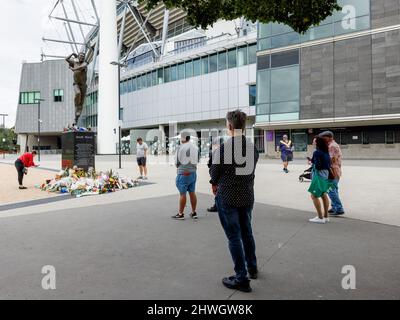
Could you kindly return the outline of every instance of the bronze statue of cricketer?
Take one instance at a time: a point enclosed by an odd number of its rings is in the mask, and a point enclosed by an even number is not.
[[[69,65],[70,70],[72,70],[74,74],[74,80],[75,102],[75,125],[77,124],[80,117],[82,113],[86,96],[87,90],[87,74],[88,64],[85,59],[85,53],[80,52],[79,55],[73,53],[65,59]]]

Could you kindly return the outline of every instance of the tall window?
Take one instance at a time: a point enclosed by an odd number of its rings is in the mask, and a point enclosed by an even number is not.
[[[41,99],[41,95],[39,91],[35,91],[33,92],[21,92],[20,95],[20,104],[35,104],[37,103],[37,99]]]
[[[297,120],[299,116],[300,85],[299,54],[299,50],[294,50],[285,52],[262,56],[258,57],[257,90],[257,117],[259,122],[270,121],[274,121]]]
[[[256,104],[256,85],[250,85],[249,88],[249,106],[255,106]]]
[[[64,98],[64,90],[62,89],[57,89],[55,90],[54,91],[54,102],[63,102]]]
[[[236,68],[237,66],[237,48],[235,48],[228,51],[228,67],[231,68]]]
[[[209,72],[209,58],[210,57],[206,56],[201,59],[202,63],[202,74],[208,74]]]
[[[218,71],[218,59],[217,54],[214,54],[209,56],[209,71],[210,73]]]
[[[238,48],[238,67],[243,66],[248,64],[248,50],[247,46],[243,47]]]
[[[221,71],[227,69],[227,55],[226,51],[223,51],[218,53],[218,70]]]

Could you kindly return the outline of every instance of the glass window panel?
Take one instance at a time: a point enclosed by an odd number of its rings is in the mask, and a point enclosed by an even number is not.
[[[237,48],[235,48],[228,51],[228,67],[231,68],[236,68],[237,66]]]
[[[263,50],[270,49],[271,47],[271,38],[266,38],[258,40],[258,50]]]
[[[146,74],[143,74],[142,77],[142,88],[147,88],[147,78]]]
[[[293,29],[287,25],[286,25],[282,23],[272,23],[271,29],[271,33],[272,35],[276,35],[286,33],[293,31]]]
[[[151,87],[152,85],[152,74],[150,73],[149,72],[146,76],[147,80],[147,87]]]
[[[295,120],[299,120],[299,113],[289,113],[285,114],[271,114],[270,116],[270,120],[271,122],[278,121],[286,121]]]
[[[199,59],[195,59],[197,60],[193,60],[193,72],[194,76],[198,76],[201,75],[201,60]]]
[[[238,48],[238,67],[243,66],[248,64],[247,45],[246,47],[242,47]]]
[[[209,71],[210,73],[218,71],[218,61],[217,54],[212,54],[214,55],[210,55],[209,60]]]
[[[260,71],[258,72],[257,81],[258,90],[257,91],[257,104],[268,103],[270,102],[270,74],[271,76],[270,70],[265,70],[267,71]]]
[[[290,113],[299,112],[299,101],[287,101],[289,102],[285,102],[273,103],[271,105],[271,114],[286,113]]]
[[[163,68],[159,68],[161,69],[158,69],[158,84],[160,84],[164,83],[164,73]]]
[[[269,108],[270,110],[269,104],[259,104],[256,109],[257,115],[266,115],[270,113],[270,112]]]
[[[335,35],[339,35],[353,32],[358,31],[365,30],[370,28],[370,17],[368,16],[363,16],[365,17],[361,17],[348,20],[344,21],[336,22],[334,25],[334,31]]]
[[[323,25],[311,28],[311,29],[301,36],[301,41],[303,42],[326,38],[334,36],[333,35],[333,24],[326,24],[328,25]]]
[[[178,77],[177,72],[177,65],[175,65],[171,67],[170,71],[171,81],[176,81]]]
[[[342,8],[342,10],[335,12],[334,17],[334,21],[337,22],[341,21],[346,18],[350,19],[370,14],[370,1],[362,0],[339,0],[338,3]]]
[[[184,63],[182,63],[178,65],[178,79],[180,80],[185,79],[185,67]]]
[[[271,37],[271,48],[276,48],[288,46],[300,43],[300,36],[298,33],[294,32],[290,33],[289,33],[277,36]]]
[[[270,122],[270,116],[268,115],[257,115],[256,117],[256,121],[257,123],[264,122]]]
[[[259,70],[263,70],[268,69],[271,67],[270,64],[270,55],[263,55],[258,57],[257,69]]]
[[[255,64],[257,60],[257,44],[253,44],[248,46],[248,54],[249,64]]]
[[[137,90],[143,89],[142,88],[142,81],[141,76],[138,76],[137,79]]]
[[[255,106],[256,104],[256,85],[250,85],[249,88],[249,106]]]
[[[292,132],[292,139],[295,151],[298,152],[303,152],[307,151],[308,141],[307,132]]]
[[[136,77],[132,79],[132,91],[136,91],[137,89],[137,82]]]
[[[291,51],[283,52],[272,54],[271,59],[271,67],[274,68],[292,65],[299,64],[299,50],[293,50]]]
[[[193,75],[193,62],[191,61],[187,61],[189,62],[185,62],[185,77],[188,78],[192,77]]]
[[[218,69],[219,71],[226,70],[227,68],[227,55],[226,51],[223,51],[218,53]]]
[[[170,82],[170,67],[166,67],[165,69],[164,67],[164,82],[166,83]]]
[[[258,29],[258,36],[259,38],[263,38],[271,36],[272,32],[272,23],[264,24],[266,23],[260,23]]]
[[[158,84],[157,77],[157,70],[156,70],[152,72],[152,85],[155,86]]]
[[[202,74],[208,74],[209,72],[209,58],[208,56],[201,58],[202,64]]]
[[[290,67],[277,69],[271,69],[271,102],[278,102],[299,100],[299,92],[300,88],[299,81],[299,66]]]
[[[33,92],[29,93],[28,100],[29,105],[30,104],[33,104],[35,99],[35,94],[36,93]]]

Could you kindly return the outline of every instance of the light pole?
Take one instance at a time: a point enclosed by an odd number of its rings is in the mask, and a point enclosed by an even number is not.
[[[122,159],[121,140],[121,118],[120,120],[121,100],[121,68],[126,68],[127,66],[127,64],[116,62],[118,61],[114,61],[109,64],[119,67],[118,68],[118,105],[119,125],[118,131],[119,139],[119,145],[118,149],[119,159],[119,169],[122,169]]]
[[[6,137],[5,119],[6,116],[7,118],[8,114],[0,114],[0,116],[4,117],[3,118],[3,134],[4,132],[3,142],[2,140],[3,144],[6,142],[5,135]],[[3,150],[3,159],[5,159],[5,150]]]
[[[41,102],[46,100],[42,99],[35,99],[35,101],[38,105],[38,160],[40,163],[41,159],[41,147],[40,143],[41,125]]]

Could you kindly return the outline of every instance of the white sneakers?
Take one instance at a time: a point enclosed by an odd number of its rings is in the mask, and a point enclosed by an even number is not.
[[[325,224],[330,222],[330,219],[328,218],[324,218],[320,219],[318,216],[314,218],[309,220],[309,222],[319,224]]]

